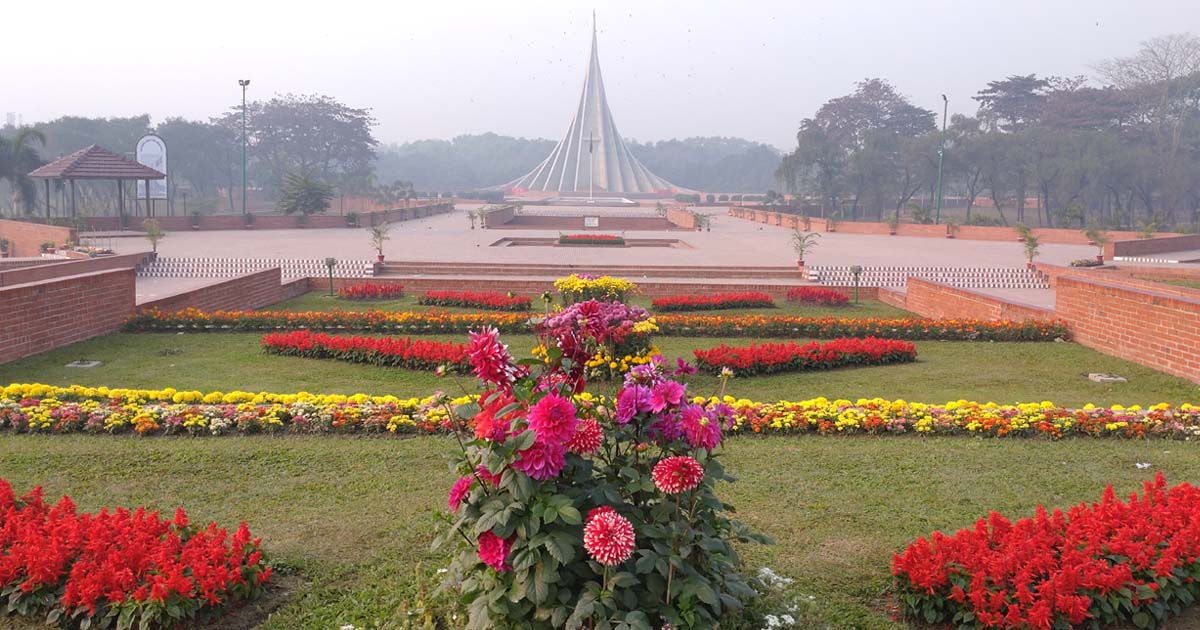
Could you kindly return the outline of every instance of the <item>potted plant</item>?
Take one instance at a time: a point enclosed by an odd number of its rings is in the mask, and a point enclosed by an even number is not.
[[[1092,221],[1084,233],[1090,244],[1095,246],[1099,249],[1095,260],[1099,263],[1102,263],[1104,259],[1104,246],[1109,240],[1108,234],[1097,223]]]
[[[792,246],[797,256],[797,264],[799,268],[803,268],[805,264],[804,258],[806,253],[817,246],[820,234],[814,233],[807,233],[797,229],[792,231],[791,240]]]
[[[9,252],[10,242],[6,239],[0,237],[0,258],[5,258],[9,256]]]
[[[52,241],[45,241],[40,246],[40,252],[52,254],[56,252],[56,244]]]
[[[243,215],[244,217],[245,226],[248,228],[254,224],[255,220],[255,215],[253,214],[247,213]]]
[[[1027,269],[1033,269],[1034,265],[1034,260],[1038,253],[1040,243],[1038,238],[1031,233],[1033,232],[1028,232],[1023,239],[1023,244],[1027,261]]]
[[[383,262],[385,257],[383,249],[385,241],[390,239],[388,233],[390,229],[390,224],[386,221],[378,225],[368,228],[371,235],[371,241],[373,246],[377,252],[377,258],[378,262]]]
[[[826,227],[828,232],[835,232],[837,223],[840,215],[840,211],[836,211],[829,213],[826,219]]]
[[[190,212],[190,220],[192,230],[198,230],[200,225],[201,217],[201,212],[198,210],[194,210]],[[143,226],[146,224],[143,222]]]
[[[953,239],[958,229],[959,225],[958,219],[955,217],[947,217],[945,224],[946,228],[947,238]]]
[[[360,215],[357,211],[351,211],[346,215],[347,223],[347,227],[358,227]]]
[[[886,220],[889,230],[889,235],[896,235],[900,220],[898,211],[893,211],[887,215]]]
[[[802,213],[801,217],[803,225],[803,229],[806,231],[811,231],[811,218],[806,214]]]
[[[160,222],[156,219],[150,218],[143,221],[142,224],[147,239],[152,246],[152,252],[156,253],[158,243],[166,236],[166,232],[162,228]]]

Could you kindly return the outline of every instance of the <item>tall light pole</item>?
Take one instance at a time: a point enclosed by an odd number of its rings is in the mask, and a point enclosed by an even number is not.
[[[936,189],[936,209],[935,224],[940,224],[940,214],[942,206],[942,184],[945,144],[945,140],[948,106],[948,100],[945,94],[942,94],[944,104],[943,119],[938,155],[938,171]]]
[[[239,84],[242,89],[242,207],[244,216],[248,215],[246,206],[247,192],[247,144],[246,101],[246,90],[251,81],[247,79],[239,80]]]

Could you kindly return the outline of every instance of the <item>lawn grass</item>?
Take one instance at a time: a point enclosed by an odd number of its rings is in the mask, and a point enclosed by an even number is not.
[[[0,435],[0,476],[11,481],[19,493],[42,484],[50,498],[69,493],[83,510],[143,504],[169,513],[177,506],[186,507],[193,521],[215,521],[230,527],[245,519],[275,562],[299,573],[306,586],[264,626],[264,630],[404,627],[405,610],[425,604],[442,613],[450,603],[428,596],[448,556],[428,550],[452,477],[442,459],[456,447],[451,438],[365,439],[338,437],[113,438],[100,436],[26,436]],[[775,539],[776,545],[742,547],[747,570],[767,567],[796,581],[765,612],[783,613],[783,606],[796,602],[797,628],[901,628],[885,614],[891,555],[919,535],[967,527],[993,509],[1015,518],[1032,514],[1037,504],[1060,507],[1097,500],[1108,482],[1123,497],[1162,469],[1171,483],[1200,481],[1200,462],[1191,443],[1077,439],[1058,442],[1018,439],[801,436],[731,439],[726,446],[726,466],[740,481],[720,489],[723,498],[738,507],[738,518]],[[1134,462],[1152,462],[1151,470],[1135,470]]]
[[[424,306],[416,303],[420,293],[407,294],[402,299],[362,301],[345,300],[317,292],[310,292],[295,298],[269,306],[262,310],[305,311],[362,311],[371,310],[424,312],[431,310],[465,313],[478,312],[477,308],[446,307]],[[806,305],[779,300],[776,308],[734,309],[711,311],[686,311],[680,313],[704,313],[730,315],[737,314],[767,314],[812,317],[887,318],[911,318],[916,316],[908,312],[875,300],[867,300],[841,307]],[[629,302],[653,311],[651,299],[635,295]],[[531,313],[538,313],[544,310],[544,304],[535,296]]]
[[[1200,280],[1172,279],[1164,279],[1156,278],[1151,281],[1177,286],[1196,289],[1200,289]]]
[[[917,341],[917,363],[735,378],[726,392],[731,395],[765,401],[810,399],[819,396],[850,399],[878,397],[936,403],[962,399],[1008,403],[1049,400],[1067,406],[1200,402],[1195,384],[1070,343],[962,342]],[[194,390],[393,394],[401,396],[424,396],[438,389],[459,392],[457,382],[425,372],[351,364],[338,361],[274,356],[261,352],[257,333],[121,333],[93,339],[0,366],[0,383],[33,382],[156,389],[169,387]],[[691,349],[751,343],[745,339],[657,337],[655,341],[666,358],[692,358]],[[532,335],[504,335],[504,340],[518,358],[528,356],[536,341]],[[692,392],[705,395],[715,392],[717,378],[696,374],[690,378]],[[1118,373],[1130,380],[1123,384],[1098,384],[1085,379],[1088,372]],[[91,369],[69,368],[64,365],[79,358],[102,360],[104,365]],[[466,334],[421,337],[430,339],[466,341]],[[596,390],[612,392],[612,387],[597,383]],[[471,378],[460,379],[467,388],[474,388]]]

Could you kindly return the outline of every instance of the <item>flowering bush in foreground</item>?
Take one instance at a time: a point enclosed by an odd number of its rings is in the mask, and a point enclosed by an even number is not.
[[[465,344],[407,338],[338,336],[304,330],[290,332],[270,333],[262,337],[261,346],[267,353],[280,355],[339,360],[380,366],[397,367],[420,370],[434,370],[442,367],[461,369],[467,366],[467,348]]]
[[[0,602],[5,602],[5,613],[45,619],[48,624],[73,627],[118,628],[168,627],[184,620],[208,621],[217,617],[227,606],[261,595],[273,571],[263,561],[260,540],[252,537],[244,521],[232,536],[212,522],[203,527],[189,523],[186,513],[179,508],[171,521],[141,507],[132,512],[122,508],[93,514],[79,514],[70,498],[64,497],[54,506],[44,503],[41,487],[18,499],[7,481],[0,478]]]
[[[918,340],[969,341],[1050,341],[1070,338],[1065,323],[1058,320],[1030,321],[901,318],[897,319],[824,317],[818,318],[777,315],[728,315],[662,314],[653,318],[658,334],[669,336],[704,337],[811,338],[871,337]],[[465,332],[487,326],[503,332],[532,332],[532,327],[527,314],[493,312],[477,313],[361,311],[326,311],[300,312],[278,311],[201,311],[196,309],[168,312],[153,309],[130,316],[123,329],[132,332],[174,331],[223,332],[311,329],[357,331],[424,333]]]
[[[732,482],[717,459],[728,416],[726,405],[706,407],[688,401],[684,384],[669,379],[658,362],[630,370],[615,405],[599,404],[594,399],[576,396],[583,378],[563,356],[551,360],[539,376],[515,364],[493,329],[472,334],[471,366],[487,390],[477,402],[453,407],[453,415],[462,419],[458,437],[462,450],[455,467],[460,477],[448,493],[449,529],[438,537],[434,545],[453,544],[459,548],[445,586],[459,590],[468,612],[467,628],[713,628],[755,594],[738,573],[740,563],[732,542],[766,541],[727,516],[733,509],[718,499],[714,490],[717,481]],[[581,356],[592,356],[595,341],[612,337],[603,330],[593,330],[582,344]],[[585,330],[609,320],[585,317]],[[586,314],[598,302],[580,304]]]
[[[706,295],[679,295],[654,299],[652,303],[655,310],[664,312],[677,311],[712,310],[748,308],[767,308],[776,306],[770,295],[759,292],[738,292],[736,293],[722,293]]]
[[[607,276],[595,276],[584,274],[572,274],[568,277],[556,279],[554,283],[555,290],[560,293],[564,304],[568,304],[591,300],[624,302],[628,294],[635,292],[637,288],[636,284],[628,280]]]
[[[475,394],[452,398],[440,392],[423,398],[305,393],[219,392],[63,387],[40,384],[14,384],[0,389],[0,429],[33,433],[137,433],[145,435],[165,435],[182,433],[219,435],[264,432],[313,433],[441,433],[456,428],[445,408],[477,401]],[[1055,439],[1067,437],[1193,439],[1200,436],[1200,406],[1187,404],[1176,407],[1163,402],[1149,407],[1131,406],[1064,408],[1048,401],[1010,405],[959,401],[936,404],[881,399],[837,400],[822,398],[798,401],[760,402],[726,396],[722,398],[695,397],[690,401],[708,408],[726,404],[732,411],[730,433],[775,435],[796,434],[839,435],[861,434],[974,435],[989,437],[1040,437]],[[586,391],[572,398],[577,407],[611,406],[611,401]]]
[[[661,334],[668,336],[714,337],[807,338],[829,339],[843,337],[873,337],[893,339],[958,341],[1052,341],[1057,338],[1068,339],[1069,335],[1065,322],[1058,320],[1033,321],[900,318],[896,319],[866,318],[804,317],[781,315],[699,315],[665,314],[655,317]]]
[[[836,290],[819,287],[794,287],[787,290],[787,300],[791,302],[814,304],[826,306],[846,306],[849,300],[848,296]]]
[[[338,288],[338,296],[343,299],[356,300],[388,300],[401,298],[404,294],[404,286],[396,284],[366,283],[359,283]]]
[[[1186,483],[1169,488],[1160,472],[1153,483],[1145,482],[1143,495],[1132,494],[1127,503],[1117,500],[1110,484],[1099,504],[1081,504],[1064,513],[1056,509],[1050,515],[1039,505],[1035,517],[1011,522],[996,512],[951,536],[936,532],[928,539],[920,538],[893,559],[896,593],[903,612],[926,623],[986,628],[1031,628],[1035,630],[1076,627],[1087,622],[1109,624],[1130,623],[1139,628],[1155,628],[1200,597],[1200,490]]]
[[[503,311],[529,311],[532,301],[530,297],[504,294],[493,292],[429,291],[418,299],[418,303],[424,305],[479,308]]]
[[[814,341],[802,344],[791,342],[783,344],[768,343],[739,347],[721,345],[715,348],[694,350],[698,370],[719,374],[723,368],[730,368],[737,376],[797,371],[833,369],[853,365],[876,365],[916,361],[916,348],[911,342],[868,337],[838,339],[823,343]]]
[[[550,364],[559,364],[565,359],[571,365],[566,371],[579,386],[587,378],[616,378],[622,376],[630,366],[648,363],[659,352],[651,343],[651,335],[658,330],[654,319],[645,309],[615,301],[589,300],[572,304],[548,317],[535,328],[540,342],[533,355]]]

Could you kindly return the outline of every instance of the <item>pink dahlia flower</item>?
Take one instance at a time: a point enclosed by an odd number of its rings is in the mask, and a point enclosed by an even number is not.
[[[511,548],[513,538],[505,539],[500,538],[490,531],[480,534],[478,541],[478,555],[483,562],[497,571],[502,572],[512,570],[507,561],[507,557]]]
[[[630,522],[610,507],[605,506],[591,511],[584,529],[583,539],[585,548],[594,560],[602,565],[609,566],[620,564],[629,559],[635,548],[635,530]]]
[[[518,452],[518,459],[512,464],[513,468],[522,471],[530,477],[537,480],[542,481],[556,477],[560,474],[565,462],[565,449],[562,443],[544,443],[536,442],[529,448]]]
[[[506,345],[500,341],[498,330],[493,327],[485,327],[481,331],[469,333],[468,357],[474,373],[483,382],[498,385],[503,388],[508,389],[521,372],[514,364]]]
[[[574,405],[567,399],[555,394],[549,394],[540,400],[531,408],[528,414],[529,427],[535,431],[537,441],[544,443],[562,443],[567,441],[575,434],[578,421]]]
[[[587,455],[593,453],[599,449],[603,440],[603,432],[598,422],[593,419],[585,419],[578,422],[575,434],[566,442],[566,449],[570,452],[582,455]]]
[[[484,465],[480,464],[475,471],[480,479],[489,483],[493,486],[498,486],[502,478],[503,470],[501,472],[494,475],[490,473]]]
[[[721,431],[719,422],[711,417],[701,406],[692,404],[685,406],[681,414],[679,424],[683,434],[693,448],[703,448],[711,450],[721,442]]]
[[[704,470],[697,460],[688,456],[676,456],[662,459],[652,470],[652,476],[656,486],[663,492],[669,494],[674,494],[693,489],[703,480]]]
[[[449,493],[448,500],[448,507],[451,512],[457,512],[462,502],[468,495],[474,480],[473,477],[468,476],[460,478],[456,481]]]
[[[677,382],[676,381],[663,381],[655,385],[652,391],[650,400],[651,406],[651,410],[657,413],[662,411],[668,407],[678,405],[683,401],[685,390],[685,386]]]

